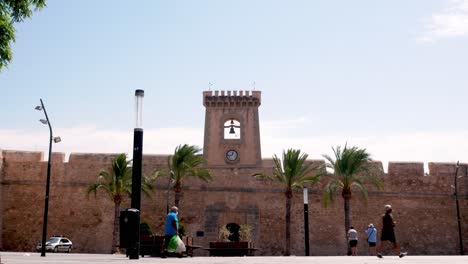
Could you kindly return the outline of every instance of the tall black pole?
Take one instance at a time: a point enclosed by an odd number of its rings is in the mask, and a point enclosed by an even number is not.
[[[142,156],[143,134],[143,129],[139,128],[134,128],[134,144],[133,155],[132,178],[132,186],[131,203],[131,207],[140,210],[141,204],[141,193],[142,171]]]
[[[134,130],[134,142],[133,155],[132,178],[132,186],[131,203],[131,207],[138,210],[140,216],[141,214],[140,210],[141,204],[141,193],[142,171],[142,157],[143,139],[142,116],[142,100],[144,96],[144,90],[135,90],[136,104],[136,126]],[[138,217],[138,221],[136,221],[135,225],[134,230],[137,230],[134,239],[133,243],[134,247],[130,250],[129,255],[129,259],[139,259],[140,245],[140,217]]]
[[[457,180],[458,176],[459,165],[459,161],[457,161],[456,168],[456,170],[454,178],[454,182],[455,194],[454,192],[456,203],[457,218],[458,226],[459,245],[460,249],[460,255],[464,255],[463,242],[462,238],[461,223],[460,211],[459,207],[458,192]]]
[[[307,187],[304,187],[303,191],[304,193],[304,230],[305,248],[305,256],[310,256],[309,247],[309,228],[308,209],[308,191]]]
[[[44,105],[42,99],[40,99],[42,109],[44,112],[49,129],[50,133],[49,146],[49,152],[47,170],[46,186],[45,201],[44,211],[43,224],[42,240],[41,249],[41,256],[44,257],[46,256],[46,240],[47,236],[48,214],[49,201],[50,185],[51,163],[52,148],[52,144],[53,136],[52,129],[46,110]]]

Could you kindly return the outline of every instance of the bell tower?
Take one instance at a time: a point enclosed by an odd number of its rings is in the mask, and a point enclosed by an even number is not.
[[[261,151],[259,127],[259,118],[258,109],[261,103],[261,91],[203,91],[203,103],[206,109],[205,114],[204,144],[203,153],[208,166],[257,166],[261,165]]]

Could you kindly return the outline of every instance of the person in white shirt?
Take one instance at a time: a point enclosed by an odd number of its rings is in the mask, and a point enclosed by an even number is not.
[[[357,250],[358,238],[358,234],[356,230],[355,230],[353,226],[351,226],[347,234],[349,245],[351,249],[351,255],[353,256],[357,256]]]

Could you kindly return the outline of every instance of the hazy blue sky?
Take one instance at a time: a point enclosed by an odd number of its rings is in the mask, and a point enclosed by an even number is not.
[[[145,153],[171,154],[176,145],[184,143],[203,145],[204,108],[202,104],[202,91],[207,90],[209,82],[213,83],[212,90],[252,90],[255,81],[255,89],[262,91],[262,104],[260,108],[262,154],[265,159],[290,147],[300,148],[314,159],[319,159],[323,153],[331,154],[331,146],[349,144],[367,148],[378,161],[468,161],[468,47],[468,0],[322,1],[254,1],[203,1],[98,1],[92,0],[68,1],[48,0],[46,8],[17,26],[17,39],[13,47],[14,59],[9,68],[0,73],[0,110],[2,117],[0,128],[0,149],[47,150],[48,129],[36,120],[44,117],[34,108],[43,97],[56,135],[62,136],[63,142],[54,145],[54,150],[65,152],[131,152],[135,89],[145,89],[144,109]]]

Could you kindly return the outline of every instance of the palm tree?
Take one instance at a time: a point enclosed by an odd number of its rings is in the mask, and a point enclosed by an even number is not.
[[[205,162],[205,160],[200,152],[202,148],[192,145],[185,144],[177,146],[173,155],[168,156],[168,171],[158,171],[154,172],[154,177],[163,176],[169,176],[173,182],[174,198],[174,203],[176,207],[179,207],[182,190],[181,188],[183,179],[190,177],[195,177],[204,181],[208,182],[212,180],[212,175],[208,169],[199,167],[201,165]]]
[[[318,183],[321,175],[320,171],[316,175],[311,173],[318,168],[312,168],[312,163],[306,161],[308,154],[303,153],[299,150],[289,149],[283,152],[281,161],[276,155],[273,156],[273,160],[275,165],[274,170],[272,175],[267,175],[262,173],[258,173],[253,175],[255,177],[268,178],[284,184],[285,189],[284,194],[286,198],[286,227],[285,231],[286,243],[286,248],[285,255],[290,256],[291,240],[291,205],[293,194],[293,189],[301,189],[305,184],[310,182],[313,186]]]
[[[132,169],[130,166],[131,161],[127,159],[126,154],[122,153],[117,156],[112,162],[112,167],[111,171],[105,170],[100,171],[96,182],[88,187],[87,194],[94,193],[96,198],[97,191],[102,189],[107,193],[109,197],[114,203],[114,225],[112,237],[112,253],[117,252],[117,248],[119,235],[119,222],[120,206],[124,196],[126,195],[130,196],[132,187]],[[151,178],[143,177],[142,182],[142,191],[149,196],[149,192],[153,189]]]
[[[381,169],[373,164],[370,155],[365,149],[362,149],[355,147],[348,148],[346,144],[342,150],[341,146],[337,146],[336,149],[332,147],[334,154],[334,158],[327,155],[322,155],[326,160],[326,167],[333,170],[333,174],[327,174],[330,180],[329,181],[324,188],[323,196],[325,206],[328,206],[329,201],[333,200],[339,190],[341,190],[341,195],[344,201],[345,223],[345,235],[350,227],[350,203],[352,196],[352,190],[357,189],[364,197],[366,201],[368,194],[365,184],[369,183],[375,186],[379,189],[383,189],[383,183],[379,175],[373,174]]]

